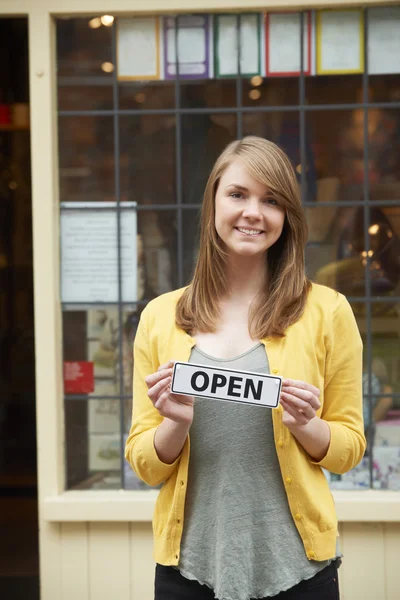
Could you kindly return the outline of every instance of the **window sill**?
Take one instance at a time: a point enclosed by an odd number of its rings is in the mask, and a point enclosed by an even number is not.
[[[159,491],[122,491],[69,491],[57,496],[45,498],[41,504],[41,515],[44,520],[50,522],[151,522],[155,503]],[[339,522],[400,522],[400,492],[388,491],[366,490],[368,491],[334,491],[333,495],[336,505]]]

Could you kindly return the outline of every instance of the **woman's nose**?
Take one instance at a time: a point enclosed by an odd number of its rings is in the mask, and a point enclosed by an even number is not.
[[[261,214],[261,209],[260,204],[258,200],[254,199],[255,200],[249,200],[247,201],[243,211],[243,216],[248,218],[252,218],[255,219],[260,218]]]

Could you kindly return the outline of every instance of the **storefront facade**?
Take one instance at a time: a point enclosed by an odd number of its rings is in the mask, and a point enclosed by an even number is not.
[[[0,16],[28,16],[29,28],[38,453],[42,600],[124,598],[151,600],[153,588],[151,519],[157,490],[147,488],[137,480],[123,460],[124,439],[129,429],[131,404],[132,345],[139,316],[149,299],[188,282],[196,252],[196,222],[207,172],[226,143],[247,134],[264,136],[282,145],[296,166],[310,229],[306,258],[310,278],[343,291],[353,307],[365,344],[365,421],[371,449],[358,469],[344,479],[329,475],[338,512],[344,563],[340,573],[343,600],[396,600],[399,594],[400,510],[400,50],[400,4],[340,2],[278,3],[216,0],[136,1],[71,0],[67,6],[59,0],[0,0]]]

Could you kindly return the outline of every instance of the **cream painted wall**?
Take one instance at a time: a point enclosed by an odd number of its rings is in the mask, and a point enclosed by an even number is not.
[[[61,311],[59,293],[59,232],[57,134],[54,57],[54,31],[52,15],[68,14],[77,15],[107,13],[112,9],[113,14],[159,11],[227,10],[335,6],[389,4],[380,1],[311,0],[307,3],[295,0],[158,0],[51,0],[0,0],[0,15],[28,15],[29,23],[33,225],[34,260],[38,453],[41,586],[41,600],[152,600],[154,566],[151,556],[152,541],[150,520],[153,503],[124,491],[108,494],[84,494],[64,493],[64,440],[61,338]],[[400,596],[400,495],[382,492],[348,493],[335,494],[341,521],[341,541],[345,559],[340,575],[343,600],[399,600]]]
[[[151,525],[147,523],[65,523],[53,525],[61,547],[60,562],[60,580],[47,587],[47,596],[42,596],[42,600],[111,600],[153,600],[154,564],[152,558],[152,538]],[[397,565],[400,554],[400,524],[364,523],[345,523],[340,528],[341,544],[344,560],[339,572],[341,600],[399,600],[400,580],[400,570]]]

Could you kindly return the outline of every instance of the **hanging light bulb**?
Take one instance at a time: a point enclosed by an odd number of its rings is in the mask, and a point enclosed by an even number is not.
[[[261,97],[261,93],[260,90],[254,89],[249,92],[249,98],[252,100],[257,100]]]
[[[89,28],[96,29],[100,27],[101,27],[102,23],[100,18],[98,17],[94,17],[96,18],[91,19],[88,24]]]
[[[99,19],[101,19],[101,23],[105,26],[109,27],[113,25],[114,21],[114,17],[110,15],[104,15]]]
[[[108,73],[112,73],[114,70],[114,65],[110,62],[104,62],[103,64],[102,62],[101,68],[104,72]]]
[[[262,85],[263,81],[263,78],[260,76],[255,76],[250,79],[250,81],[251,85],[255,87]]]

